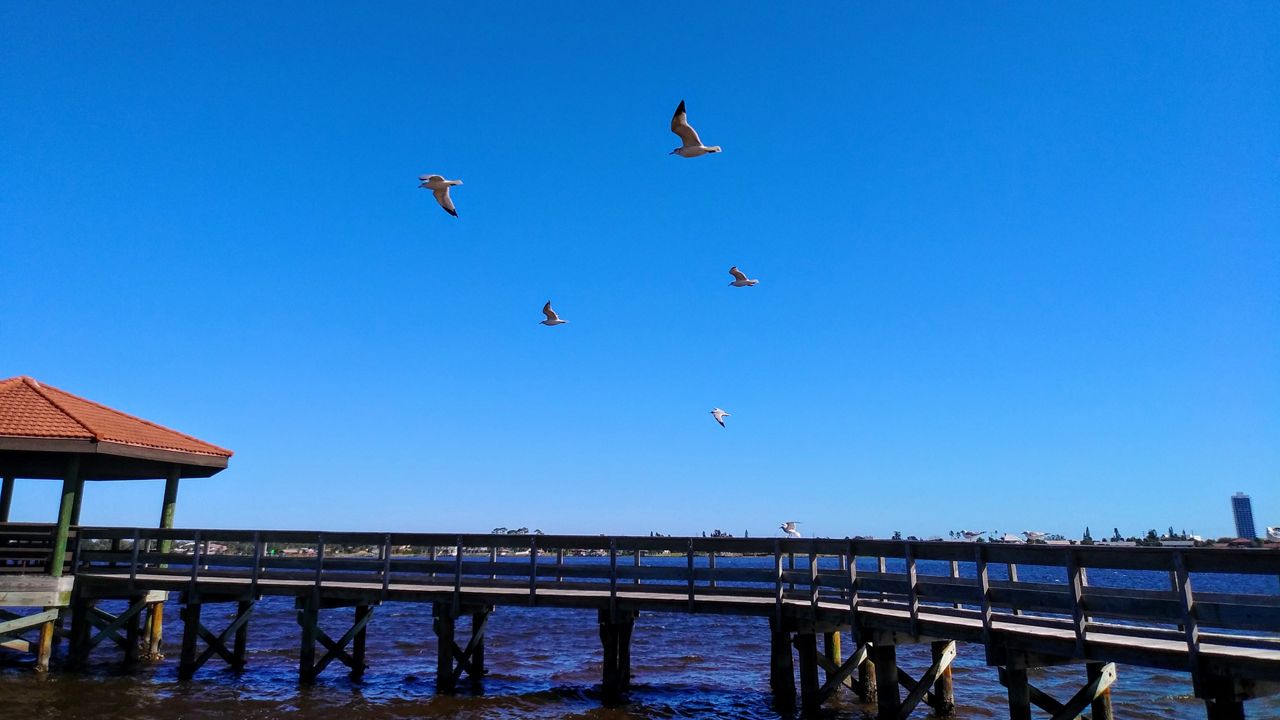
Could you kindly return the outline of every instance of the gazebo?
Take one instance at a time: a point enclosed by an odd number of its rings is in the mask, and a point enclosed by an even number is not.
[[[231,451],[39,382],[27,376],[0,380],[0,625],[0,648],[36,653],[36,669],[47,670],[58,615],[69,603],[74,581],[68,562],[69,543],[79,522],[85,481],[165,479],[158,526],[172,528],[180,479],[209,477],[226,468]],[[53,524],[10,523],[10,511],[17,479],[62,480],[60,502]],[[148,628],[153,650],[158,646],[163,597],[149,606]],[[33,646],[21,634],[39,628],[39,637]],[[5,608],[44,608],[33,614],[20,615]]]

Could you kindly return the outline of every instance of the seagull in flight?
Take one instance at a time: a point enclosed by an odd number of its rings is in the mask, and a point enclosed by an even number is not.
[[[748,279],[746,275],[737,268],[737,265],[730,268],[729,273],[734,277],[734,281],[728,284],[731,286],[736,287],[747,287],[756,285],[759,281],[756,279]]]
[[[710,411],[710,413],[717,422],[723,427],[726,427],[723,419],[725,417],[731,416],[731,414],[717,407]]]
[[[463,184],[461,180],[446,180],[442,175],[420,175],[420,187],[432,190],[435,198],[441,207],[452,216],[459,217],[449,193],[449,187],[454,186],[459,186]]]
[[[682,146],[674,150],[670,154],[679,155],[686,158],[691,158],[711,153],[721,152],[721,146],[704,146],[697,133],[688,122],[686,112],[684,99],[680,101],[671,122],[671,130],[681,138]]]
[[[789,538],[798,538],[802,537],[801,533],[796,528],[798,521],[787,521],[780,524],[780,529],[784,531]]]
[[[551,302],[547,301],[542,311],[547,318],[539,323],[548,326],[555,326],[569,322],[560,318],[556,312],[552,309]]]

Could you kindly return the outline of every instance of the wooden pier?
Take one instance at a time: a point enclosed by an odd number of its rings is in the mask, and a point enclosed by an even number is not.
[[[647,612],[710,613],[756,621],[771,640],[767,663],[774,695],[782,705],[798,701],[804,709],[816,709],[844,687],[877,706],[879,719],[904,718],[925,710],[944,717],[955,712],[950,669],[959,642],[978,652],[1008,690],[1010,718],[1031,718],[1035,707],[1056,720],[1088,714],[1095,720],[1111,717],[1109,688],[1118,681],[1117,663],[1188,672],[1210,718],[1243,718],[1246,700],[1280,692],[1280,594],[1210,593],[1193,589],[1193,580],[1217,572],[1280,577],[1280,553],[1262,550],[1130,548],[859,540],[477,535],[77,527],[68,571],[74,571],[67,659],[71,666],[110,641],[133,663],[148,648],[159,648],[158,626],[143,627],[141,619],[159,593],[178,592],[184,618],[178,674],[193,679],[210,659],[243,668],[255,603],[264,596],[294,597],[300,636],[299,678],[310,683],[336,662],[357,676],[366,668],[365,638],[381,604],[393,602],[431,603],[438,642],[437,689],[445,693],[484,673],[488,614],[509,606],[577,608],[597,611],[603,657],[602,685],[608,697],[622,697],[631,679],[631,639]],[[1070,698],[1053,698],[1027,680],[1030,668],[1072,664],[1080,667],[1080,689]],[[1170,579],[1165,590],[1090,586],[1087,572],[1094,569],[1147,570]],[[324,633],[318,618],[337,607],[355,607],[353,623],[339,638]],[[908,643],[930,646],[928,667],[902,667],[895,650]],[[206,627],[201,608],[212,603],[235,606],[234,618],[224,627]],[[1019,581],[1018,565],[1055,568],[1067,583]],[[766,556],[763,568],[730,567],[716,558],[740,554]],[[127,611],[115,617],[96,607],[101,600],[127,600]],[[376,547],[373,557],[338,555],[342,547]],[[1009,580],[990,578],[993,565],[1007,567]]]

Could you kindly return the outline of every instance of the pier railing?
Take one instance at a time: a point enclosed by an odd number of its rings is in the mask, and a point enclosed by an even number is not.
[[[406,589],[423,588],[458,594],[482,588],[520,590],[520,602],[534,605],[566,591],[590,591],[598,599],[606,591],[611,605],[639,593],[668,602],[686,602],[690,611],[772,614],[799,613],[855,620],[861,608],[889,608],[903,615],[914,631],[922,616],[980,618],[984,635],[1011,625],[1071,628],[1082,651],[1087,634],[1095,631],[1185,642],[1192,659],[1204,644],[1280,649],[1280,552],[1246,549],[1134,548],[866,540],[319,532],[82,527],[75,562],[77,572],[128,577],[132,586],[140,577],[178,579],[192,587],[232,577],[248,584],[251,592],[276,581],[317,588],[353,582],[387,599]],[[1224,575],[1255,576],[1254,592],[1236,588]],[[750,609],[725,610],[717,597],[751,600]]]
[[[4,522],[0,524],[0,575],[39,575],[48,573],[54,545],[57,526],[50,524]],[[76,541],[76,535],[73,531],[68,539],[68,547],[73,548]],[[70,571],[70,564],[64,564],[64,571]]]

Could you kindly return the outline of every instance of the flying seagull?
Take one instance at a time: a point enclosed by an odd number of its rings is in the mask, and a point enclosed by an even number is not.
[[[568,322],[568,321],[560,318],[552,308],[550,300],[546,302],[542,311],[547,318],[539,323],[548,326],[554,326]]]
[[[801,533],[796,528],[798,521],[786,521],[780,525],[780,529],[784,531],[790,538],[798,538],[802,537]]]
[[[756,285],[759,281],[756,279],[748,279],[746,275],[735,266],[730,268],[729,273],[734,277],[734,281],[728,284],[731,286],[736,287],[747,287]]]
[[[688,123],[684,100],[680,101],[671,122],[671,131],[678,135],[682,141],[682,146],[674,150],[669,154],[679,155],[686,158],[691,158],[710,153],[717,153],[722,151],[720,146],[704,146],[697,133]]]
[[[731,416],[731,414],[717,407],[710,411],[710,413],[717,422],[723,427],[726,427],[723,419],[725,417]]]
[[[454,217],[459,216],[449,193],[449,187],[454,186],[459,186],[463,184],[461,180],[446,180],[442,175],[420,175],[421,183],[419,187],[432,190],[435,198],[442,208]]]

